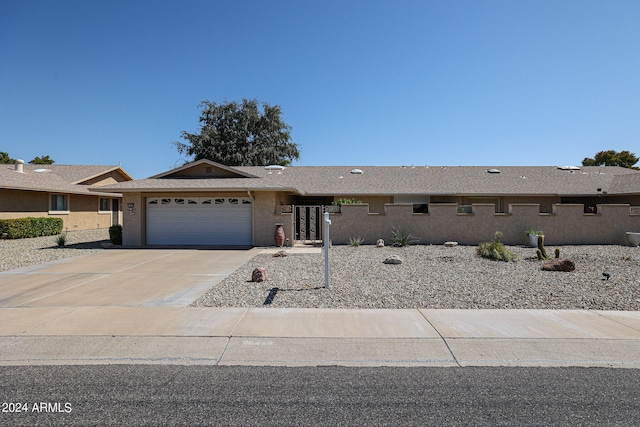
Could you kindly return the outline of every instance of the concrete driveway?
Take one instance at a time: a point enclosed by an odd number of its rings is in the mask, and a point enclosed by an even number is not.
[[[115,249],[89,255],[0,273],[0,307],[6,308],[29,307],[71,307],[76,306],[141,307],[185,307],[207,290],[257,254],[260,249],[239,250],[155,249]]]

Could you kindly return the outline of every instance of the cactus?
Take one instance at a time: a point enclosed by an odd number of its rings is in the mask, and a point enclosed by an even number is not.
[[[560,250],[561,249],[557,248],[555,250],[555,258],[558,259],[560,258]]]
[[[544,246],[544,235],[538,235],[538,251],[537,251],[539,259],[549,259],[549,257]]]
[[[536,249],[536,252],[538,260],[542,260],[544,259],[542,255],[542,253],[540,249]]]

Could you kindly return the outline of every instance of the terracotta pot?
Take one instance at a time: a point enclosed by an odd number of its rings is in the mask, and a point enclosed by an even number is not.
[[[285,234],[283,226],[283,224],[279,223],[274,225],[276,226],[274,236],[276,246],[281,247],[282,247],[285,241]]]

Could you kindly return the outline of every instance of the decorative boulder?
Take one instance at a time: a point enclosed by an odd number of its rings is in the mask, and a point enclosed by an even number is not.
[[[388,264],[402,264],[403,261],[397,255],[393,255],[390,257],[386,258],[383,262],[383,263]]]
[[[557,258],[559,259],[554,259],[548,262],[544,263],[542,268],[546,271],[555,271],[570,272],[575,270],[575,264],[572,260],[565,258]]]
[[[251,281],[254,282],[262,282],[267,280],[267,276],[266,269],[264,268],[255,268],[252,273],[252,276]]]
[[[384,247],[385,243],[384,245],[384,240],[382,239],[378,239],[376,245],[376,247],[381,248],[379,247]]]
[[[282,250],[283,251],[279,251],[273,254],[273,257],[286,257],[288,255],[286,251]]]
[[[448,241],[444,243],[445,248],[446,247],[453,247],[458,246],[458,242],[452,241]]]

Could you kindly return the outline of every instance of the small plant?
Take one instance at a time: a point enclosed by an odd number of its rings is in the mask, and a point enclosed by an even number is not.
[[[65,234],[61,234],[57,236],[56,241],[57,245],[60,247],[61,247],[65,246],[66,242],[66,232]]]
[[[506,248],[504,244],[501,241],[503,234],[499,231],[495,233],[494,238],[491,242],[484,242],[479,245],[477,249],[477,253],[482,257],[491,259],[497,261],[503,261],[507,262],[512,261],[517,259],[516,255]]]
[[[544,235],[544,232],[541,230],[539,230],[529,229],[525,231],[526,236],[527,235]]]
[[[550,258],[547,253],[544,244],[544,235],[538,235],[538,248],[536,252],[539,260],[546,260],[550,259]]]
[[[364,241],[364,239],[358,236],[359,237],[350,237],[349,240],[349,245],[352,246],[360,246]]]
[[[394,227],[392,229],[392,245],[395,247],[403,247],[411,245],[419,242],[419,238],[415,237],[410,233],[403,229]]]
[[[557,248],[555,250],[555,258],[558,259],[560,258],[560,250],[561,249]]]
[[[120,225],[114,225],[109,228],[109,230],[110,242],[114,245],[122,245],[122,226]]]

